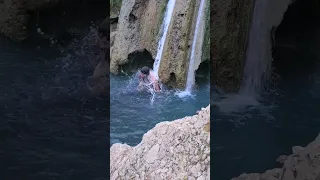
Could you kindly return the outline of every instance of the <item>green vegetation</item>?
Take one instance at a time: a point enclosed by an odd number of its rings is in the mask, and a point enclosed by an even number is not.
[[[117,14],[119,14],[121,8],[122,2],[122,0],[110,0],[110,11],[111,9],[110,13],[111,17],[113,16],[117,16]]]
[[[160,12],[159,19],[158,19],[156,28],[152,28],[151,31],[152,40],[153,38],[155,42],[157,42],[159,37],[158,37],[160,32],[161,26],[162,25],[164,16],[166,9],[167,4],[169,0],[165,0],[164,2],[163,0],[160,6]]]
[[[163,1],[160,7],[160,15],[157,26],[157,33],[159,33],[161,26],[164,18],[165,10],[166,12],[166,7],[168,3],[169,0],[165,0],[167,1]]]

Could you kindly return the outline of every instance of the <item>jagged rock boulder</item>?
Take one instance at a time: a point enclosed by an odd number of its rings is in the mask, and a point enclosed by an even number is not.
[[[245,173],[236,178],[231,179],[234,180],[318,180],[320,177],[320,133],[318,137],[304,148],[300,146],[296,146],[292,148],[293,154],[288,156],[282,156],[278,158],[278,162],[282,162],[284,167],[268,170],[263,173],[255,173],[247,174]]]
[[[110,174],[111,180],[130,179],[134,179],[138,180],[143,179],[157,180],[168,179],[177,180],[187,179],[210,180],[210,105],[200,111],[198,115],[184,118],[170,122],[162,122],[158,124],[144,135],[141,143],[134,147],[129,146],[125,144],[113,144],[110,150],[110,166],[111,164]]]

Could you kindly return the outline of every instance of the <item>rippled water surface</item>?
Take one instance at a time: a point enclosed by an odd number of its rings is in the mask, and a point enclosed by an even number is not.
[[[166,90],[162,93],[155,96],[153,104],[151,101],[152,94],[146,92],[141,93],[137,91],[138,81],[134,75],[131,76],[111,76],[110,83],[110,91],[111,95],[110,100],[111,110],[110,119],[110,130],[111,144],[116,143],[126,143],[130,145],[136,145],[141,142],[143,134],[152,128],[158,123],[164,121],[170,121],[184,117],[193,115],[203,107],[206,107],[209,103],[209,83],[207,78],[198,78],[198,86],[194,92],[194,97],[187,97],[181,98],[174,94],[177,92],[174,90]]]
[[[82,41],[83,36],[73,42],[75,43],[62,54],[58,48],[49,48],[45,45],[41,47],[38,43],[14,44],[2,36],[0,40],[0,117],[0,151],[2,166],[0,172],[4,179],[56,180],[87,179],[107,179],[109,146],[108,142],[107,117],[107,104],[106,97],[94,97],[86,88],[86,79],[94,72],[88,59],[96,57],[90,49],[90,42]]]

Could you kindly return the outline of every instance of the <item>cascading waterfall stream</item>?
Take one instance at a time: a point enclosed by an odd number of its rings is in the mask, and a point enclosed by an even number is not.
[[[159,68],[162,57],[164,46],[166,39],[168,31],[172,16],[176,0],[169,0],[167,6],[164,16],[163,25],[162,23],[161,30],[162,34],[160,39],[158,43],[157,53],[155,61],[154,60],[153,71],[154,71],[157,78],[159,78],[158,75]]]
[[[199,31],[202,28],[199,26],[203,26],[204,24],[205,23],[201,23],[203,17],[203,13],[204,9],[205,0],[201,0],[200,5],[198,12],[195,29],[193,40],[191,52],[189,64],[189,66],[187,78],[186,87],[185,91],[187,92],[191,92],[193,86],[195,81],[195,69],[194,65],[195,59],[196,50],[197,50],[196,46],[200,46],[198,47],[199,51],[203,50],[202,49],[203,43],[197,44],[199,36]],[[201,58],[201,54],[200,56],[197,57],[200,58]],[[200,33],[204,33],[202,32],[200,32]],[[201,52],[198,53],[202,54],[201,53]],[[202,29],[203,31],[203,28]]]
[[[243,78],[239,93],[235,94],[228,94],[227,97],[229,98],[223,98],[223,100],[218,102],[214,102],[218,107],[219,105],[220,112],[226,113],[239,112],[243,111],[249,107],[256,107],[260,105],[259,100],[259,92],[261,91],[269,76],[271,64],[272,57],[271,56],[271,50],[270,31],[272,20],[268,19],[268,9],[270,5],[268,0],[255,0],[254,5],[252,16],[246,53],[245,65],[243,73]]]
[[[271,45],[268,41],[270,36],[267,26],[268,26],[268,22],[262,22],[266,21],[266,17],[268,8],[268,1],[264,0],[255,0],[253,16],[249,33],[249,40],[246,52],[246,59],[244,72],[243,81],[242,85],[240,89],[240,94],[253,95],[260,91],[268,77],[268,70],[270,70],[271,60],[270,54]]]

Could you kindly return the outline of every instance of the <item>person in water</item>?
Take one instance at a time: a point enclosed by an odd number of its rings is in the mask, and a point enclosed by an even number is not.
[[[160,92],[160,86],[158,81],[154,73],[149,67],[145,66],[144,67],[140,69],[139,82],[138,90],[141,91],[144,89],[144,86],[149,85],[153,88],[155,92]]]

